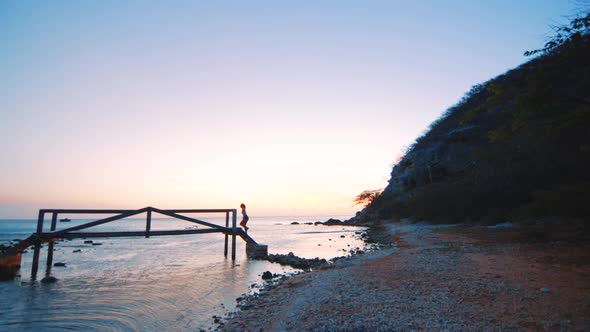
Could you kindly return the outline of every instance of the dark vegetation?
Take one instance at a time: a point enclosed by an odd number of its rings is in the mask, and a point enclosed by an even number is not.
[[[375,190],[366,190],[357,195],[353,201],[356,205],[364,205],[366,206],[372,203],[378,197],[379,197],[383,190],[384,189],[379,189]]]
[[[384,218],[411,216],[435,222],[476,222],[493,223],[505,221],[528,221],[555,216],[564,222],[577,223],[581,228],[590,216],[590,33],[590,12],[573,20],[570,25],[556,29],[557,35],[545,44],[545,48],[525,53],[538,56],[523,65],[484,83],[476,85],[455,105],[446,111],[408,150],[400,162],[393,167],[389,184],[381,194],[369,196],[370,202],[358,218],[369,215]]]

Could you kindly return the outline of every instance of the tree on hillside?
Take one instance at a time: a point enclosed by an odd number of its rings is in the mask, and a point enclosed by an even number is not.
[[[367,206],[377,199],[381,194],[383,190],[384,189],[378,189],[376,190],[366,190],[361,193],[355,197],[356,198],[352,201],[357,205],[362,204],[366,206]]]
[[[550,53],[562,45],[580,40],[590,33],[590,11],[572,20],[569,25],[554,27],[555,35],[545,44],[543,48],[524,52],[524,56],[530,56],[538,54],[546,54]]]
[[[566,134],[579,133],[579,149],[585,151],[589,145],[588,139],[583,135],[586,131],[580,128],[587,126],[590,116],[590,63],[587,59],[590,52],[590,10],[572,20],[569,24],[553,28],[556,33],[541,49],[524,52],[528,56],[541,53],[541,57],[521,66],[520,75],[503,75],[487,83],[485,89],[487,96],[485,101],[465,112],[461,121],[464,125],[470,123],[478,116],[487,112],[499,112],[508,117],[509,121],[501,122],[487,133],[491,143],[508,143],[519,135],[538,146],[548,144],[545,139]],[[543,61],[543,57],[554,57],[553,61]]]

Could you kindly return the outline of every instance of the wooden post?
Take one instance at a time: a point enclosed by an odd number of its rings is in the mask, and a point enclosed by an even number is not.
[[[236,254],[236,237],[237,227],[236,229],[237,223],[237,211],[238,210],[234,209],[232,211],[233,216],[232,214],[232,260],[235,260]]]
[[[33,258],[31,273],[31,280],[36,280],[39,264],[39,260],[41,244],[41,235],[43,231],[44,216],[45,212],[43,210],[39,210],[38,219],[37,230],[36,235],[37,233],[37,238],[35,241],[34,251]]]
[[[31,274],[31,280],[36,281],[39,262],[40,250],[40,242],[36,242],[34,248],[34,252],[32,265]]]
[[[224,256],[227,257],[228,253],[228,240],[229,236],[226,232],[225,235],[225,241],[224,252]],[[227,228],[229,228],[229,211],[226,211],[226,215],[225,226]]]
[[[147,211],[146,224],[146,233],[145,238],[149,238],[151,227],[151,210],[149,210]]]
[[[37,231],[37,235],[39,235],[43,232],[43,228],[44,216],[45,212],[42,210],[39,211],[38,220]]]
[[[57,221],[58,213],[54,212],[52,213],[51,230],[52,231],[56,230]]]
[[[46,269],[46,276],[48,276],[50,275],[53,262],[54,242],[55,241],[50,241],[48,247]]]

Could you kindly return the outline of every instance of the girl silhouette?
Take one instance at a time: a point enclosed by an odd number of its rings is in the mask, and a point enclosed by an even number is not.
[[[249,227],[246,226],[247,222],[248,222],[249,218],[246,212],[246,208],[245,204],[242,203],[240,206],[241,208],[241,212],[243,216],[242,222],[241,220],[240,225],[241,226],[242,226],[246,232],[248,231]]]

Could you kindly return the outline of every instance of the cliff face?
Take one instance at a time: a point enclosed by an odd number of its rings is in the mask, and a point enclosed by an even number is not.
[[[376,214],[383,218],[398,216],[411,216],[437,221],[476,221],[484,219],[518,218],[549,216],[590,217],[590,110],[590,39],[587,35],[581,39],[563,46],[474,88],[456,105],[445,112],[443,116],[432,124],[429,131],[418,139],[392,171],[390,180],[382,195],[366,208],[363,214]]]

